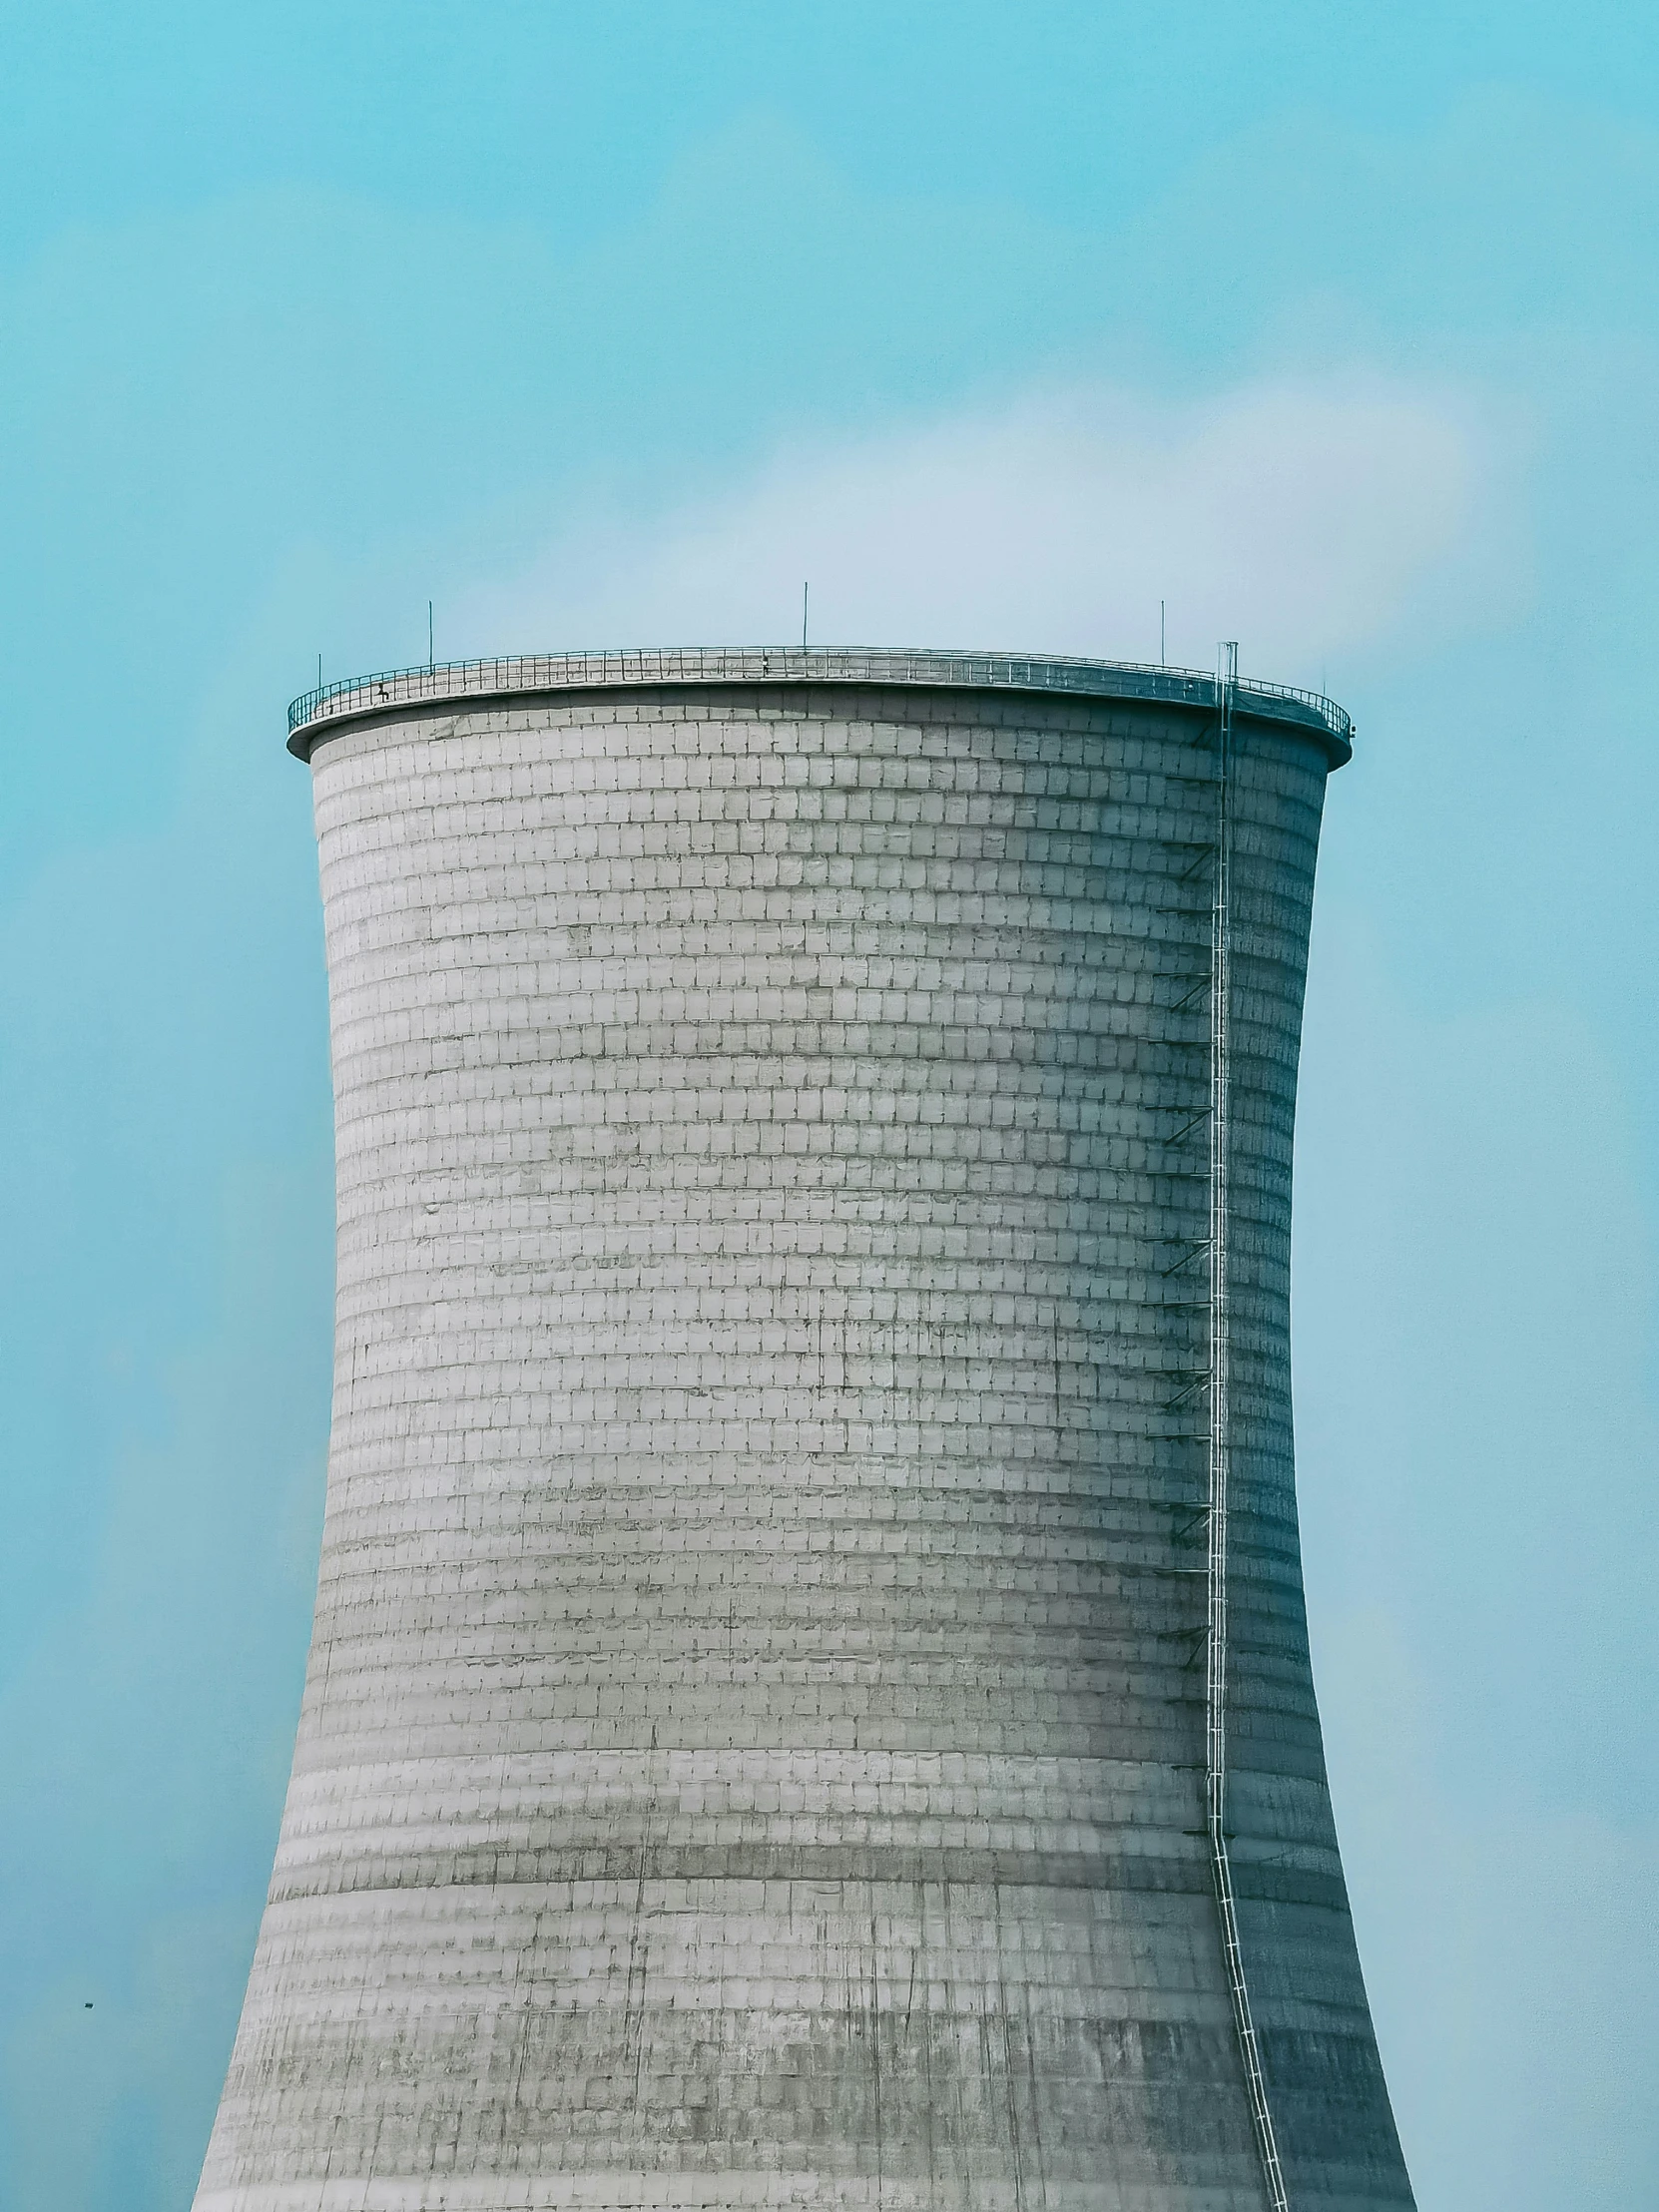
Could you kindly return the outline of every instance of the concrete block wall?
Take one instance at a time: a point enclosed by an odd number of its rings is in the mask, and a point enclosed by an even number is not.
[[[508,2207],[1256,2212],[1264,2201],[1221,1958],[1203,1828],[1204,1430],[1206,1156],[1208,870],[1216,790],[1200,711],[1143,701],[884,686],[743,683],[560,692],[345,718],[313,753],[338,1110],[337,1390],[314,1639],[280,1849],[198,2212],[507,2212]],[[1241,718],[1235,790],[1233,1851],[1252,1988],[1293,2204],[1360,2212],[1410,2204],[1354,1950],[1309,1672],[1294,1502],[1287,1348],[1291,1143],[1305,954],[1327,750],[1267,715]]]

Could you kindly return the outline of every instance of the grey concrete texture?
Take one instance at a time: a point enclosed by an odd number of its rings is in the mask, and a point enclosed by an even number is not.
[[[1207,1007],[1213,716],[1157,702],[873,685],[745,682],[402,705],[321,731],[312,759],[328,953],[338,1157],[337,1382],[314,1637],[276,1866],[197,2212],[1259,2212],[1266,2201],[1230,2007],[1204,1831],[1206,1365]],[[1248,714],[1237,723],[1234,785],[1232,1853],[1255,2015],[1292,2206],[1370,2212],[1411,2204],[1372,2029],[1334,1832],[1308,1653],[1295,1506],[1289,1374],[1290,1167],[1306,950],[1328,752],[1307,731]]]

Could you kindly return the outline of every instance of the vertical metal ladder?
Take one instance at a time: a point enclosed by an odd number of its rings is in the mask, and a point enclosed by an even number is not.
[[[1272,2212],[1290,2211],[1241,1947],[1227,1829],[1229,1626],[1229,1519],[1231,1468],[1229,1231],[1230,1223],[1230,890],[1232,830],[1231,781],[1238,648],[1236,642],[1222,645],[1218,669],[1217,810],[1213,891],[1210,1011],[1210,1206],[1208,1519],[1206,1682],[1206,1826],[1226,1970],[1259,2157]]]

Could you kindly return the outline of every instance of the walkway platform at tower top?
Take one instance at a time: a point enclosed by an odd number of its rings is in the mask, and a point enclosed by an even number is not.
[[[894,648],[674,648],[514,656],[427,665],[338,680],[301,695],[288,708],[288,750],[304,762],[331,725],[404,707],[594,689],[745,684],[908,686],[937,689],[999,689],[1216,709],[1219,679],[1212,674],[1160,665],[1006,654]],[[1353,724],[1346,711],[1320,692],[1240,680],[1235,691],[1235,713],[1293,727],[1323,743],[1334,769],[1352,759]]]

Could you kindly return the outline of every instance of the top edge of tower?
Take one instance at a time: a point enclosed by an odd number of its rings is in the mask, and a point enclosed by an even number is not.
[[[863,685],[1049,693],[1216,710],[1218,676],[1164,665],[1004,653],[892,648],[660,648],[511,656],[426,665],[337,680],[300,696],[288,708],[288,751],[307,763],[315,746],[347,724],[416,707],[481,702],[513,695],[743,684],[779,686]],[[1322,744],[1334,769],[1352,759],[1353,724],[1346,711],[1322,693],[1239,679],[1234,692],[1234,712],[1290,727]]]

